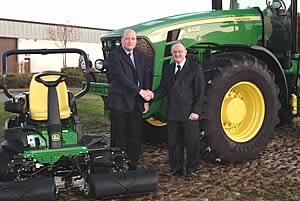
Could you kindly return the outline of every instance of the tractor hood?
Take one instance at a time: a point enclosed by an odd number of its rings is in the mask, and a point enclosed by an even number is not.
[[[235,10],[213,11],[203,12],[199,12],[176,15],[150,21],[141,23],[133,26],[127,27],[113,31],[102,36],[102,38],[120,37],[125,29],[131,28],[137,32],[138,37],[146,37],[153,43],[158,42],[162,39],[166,37],[163,36],[166,35],[168,31],[176,30],[177,29],[190,28],[190,31],[196,31],[193,29],[198,29],[195,26],[219,23],[237,22],[244,21],[261,21],[261,16],[259,10],[252,8],[253,9]]]

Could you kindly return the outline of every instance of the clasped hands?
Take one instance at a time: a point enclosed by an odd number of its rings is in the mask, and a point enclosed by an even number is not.
[[[149,101],[154,98],[154,93],[150,90],[146,89],[148,90],[141,89],[139,92],[140,96],[146,101]]]
[[[154,98],[154,93],[150,90],[146,89],[148,90],[141,89],[139,92],[140,96],[143,98],[144,98],[145,101],[149,101]],[[200,116],[199,114],[195,113],[192,112],[189,116],[189,120],[199,120]],[[145,103],[144,108],[145,106],[145,111],[144,113],[148,111],[149,109],[149,103]]]

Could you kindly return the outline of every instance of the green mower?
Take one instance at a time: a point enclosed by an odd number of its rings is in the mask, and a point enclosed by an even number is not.
[[[4,140],[1,144],[0,153],[0,200],[11,201],[21,201],[56,200],[59,190],[65,187],[67,183],[73,187],[77,187],[85,194],[97,199],[127,196],[152,192],[157,189],[158,177],[154,170],[142,170],[128,171],[129,160],[126,152],[117,147],[110,147],[103,139],[103,134],[83,134],[77,112],[76,101],[87,93],[90,87],[90,72],[91,64],[85,52],[79,49],[69,48],[67,49],[35,49],[6,51],[2,57],[2,69],[3,91],[9,100],[4,103],[4,110],[17,115],[6,120],[4,128],[5,132]],[[14,95],[9,92],[7,84],[7,58],[12,55],[27,54],[39,54],[43,55],[56,54],[67,54],[79,54],[82,59],[81,66],[85,73],[86,83],[82,90],[74,95],[66,87],[65,80],[68,79],[66,74],[58,71],[47,71],[33,75],[28,92],[24,92],[18,95]]]

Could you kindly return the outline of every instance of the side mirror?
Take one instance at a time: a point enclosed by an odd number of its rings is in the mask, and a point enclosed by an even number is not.
[[[102,73],[106,73],[107,69],[105,63],[106,62],[102,59],[98,59],[95,61],[95,65],[94,65],[96,69],[97,70]]]
[[[276,10],[282,7],[282,2],[280,1],[276,0],[272,2],[271,7]]]

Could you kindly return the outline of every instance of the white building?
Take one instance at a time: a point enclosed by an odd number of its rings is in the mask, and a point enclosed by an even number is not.
[[[63,48],[61,39],[57,35],[63,27],[69,29],[72,36],[68,37],[67,48],[78,48],[84,50],[88,55],[93,64],[97,58],[103,58],[102,51],[102,46],[100,42],[100,37],[105,33],[112,30],[69,25],[61,24],[54,24],[6,19],[0,18],[0,50],[1,56],[4,51],[14,49],[40,49]],[[28,55],[10,56],[7,62],[7,72],[12,73],[37,72],[44,70],[60,70],[63,66],[63,55],[57,54],[53,55],[49,55],[45,56],[41,55]],[[79,54],[67,54],[66,61],[66,67],[74,67],[78,66]],[[2,65],[2,55],[0,61]]]

